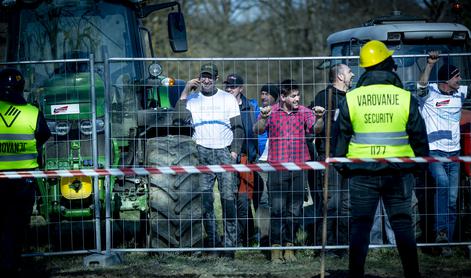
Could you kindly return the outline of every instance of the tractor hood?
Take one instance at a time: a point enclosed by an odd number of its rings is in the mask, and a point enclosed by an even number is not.
[[[42,109],[46,118],[52,120],[78,120],[91,119],[91,98],[90,73],[76,73],[74,74],[66,74],[56,75],[50,80],[45,83],[44,87],[40,88],[42,99]],[[95,73],[96,114],[97,118],[104,116],[104,83]]]

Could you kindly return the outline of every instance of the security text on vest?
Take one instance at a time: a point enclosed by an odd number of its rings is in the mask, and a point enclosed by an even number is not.
[[[26,148],[26,143],[24,142],[3,142],[1,143],[0,144],[0,152],[3,153],[18,153],[25,152]]]
[[[391,105],[399,105],[399,95],[397,94],[363,94],[357,96],[358,105],[361,106],[372,106]]]

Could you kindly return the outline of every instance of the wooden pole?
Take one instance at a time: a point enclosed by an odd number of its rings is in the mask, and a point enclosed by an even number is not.
[[[323,278],[325,277],[325,249],[327,238],[327,215],[328,195],[329,169],[330,165],[326,164],[324,175],[323,192],[323,211],[322,234],[322,238],[321,261],[321,270],[320,277]],[[326,133],[325,156],[326,159],[330,157],[330,146],[331,126],[332,110],[331,112],[332,106],[332,88],[329,88],[328,91],[327,116],[326,130],[325,135]]]

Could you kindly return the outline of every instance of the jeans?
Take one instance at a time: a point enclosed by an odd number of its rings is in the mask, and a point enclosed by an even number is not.
[[[457,207],[457,201],[460,171],[460,166],[458,162],[437,162],[433,163],[430,163],[429,168],[436,184],[436,188],[434,201],[435,209],[435,232],[446,231],[449,241],[453,238],[454,227],[456,219]],[[458,151],[450,152],[446,152],[435,150],[430,151],[430,156],[439,157],[447,157],[458,156],[460,152]]]
[[[407,173],[403,174],[395,174],[382,176],[362,175],[357,175],[350,178],[350,189],[351,211],[352,216],[350,242],[349,267],[350,277],[364,277],[364,267],[366,256],[367,256],[371,230],[375,214],[380,198],[382,199],[396,238],[397,245],[402,264],[405,277],[420,277],[419,271],[415,237],[413,229],[411,205],[412,197],[412,192],[414,185],[414,178],[412,174]]]
[[[271,244],[276,244],[285,245],[288,243],[294,243],[297,230],[298,230],[301,219],[301,215],[304,196],[304,189],[305,175],[303,171],[284,171],[282,172],[270,172],[268,179],[268,187],[271,206],[271,220],[270,224],[271,230]]]
[[[208,241],[207,247],[216,247],[221,245],[217,232],[217,226],[214,211],[214,204],[213,190],[214,184],[217,178],[219,193],[220,191],[222,210],[222,217],[224,228],[224,233],[223,246],[228,247],[235,247],[237,243],[237,219],[236,196],[237,191],[236,178],[235,174],[230,172],[224,172],[222,173],[205,173],[200,175],[200,191],[202,195],[203,209],[203,224],[207,235]],[[209,149],[198,145],[197,147],[200,165],[227,164],[234,164],[235,160],[232,158],[228,149]]]

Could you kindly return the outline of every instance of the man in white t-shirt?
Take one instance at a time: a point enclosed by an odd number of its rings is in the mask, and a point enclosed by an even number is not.
[[[439,61],[439,53],[435,51],[430,51],[426,66],[420,77],[418,85],[418,92],[420,111],[425,122],[427,130],[430,152],[430,156],[439,157],[450,157],[459,156],[460,152],[460,125],[461,111],[463,104],[468,92],[467,86],[460,86],[461,77],[460,71],[457,67],[450,64],[443,64],[438,71],[438,83],[428,83],[430,74],[434,66]],[[459,180],[459,168],[460,166],[458,162],[448,162],[446,163],[430,163],[429,168],[430,172],[434,179],[436,184],[436,189],[434,201],[436,242],[441,243],[449,242],[453,237],[454,228],[456,217],[456,208]],[[442,256],[452,256],[452,251],[448,246],[441,249]]]
[[[201,69],[199,77],[188,81],[176,106],[175,120],[190,119],[194,130],[193,139],[197,145],[200,165],[207,165],[235,164],[237,157],[240,153],[244,131],[242,125],[238,102],[234,96],[216,87],[216,82],[218,78],[218,70],[215,64],[203,64]],[[237,243],[237,228],[236,197],[237,189],[235,173],[229,172],[221,173],[206,173],[200,175],[200,190],[203,201],[203,222],[207,237],[204,247],[235,247]],[[221,242],[217,234],[217,225],[215,219],[213,203],[213,188],[217,178],[221,199],[224,234],[223,242]],[[234,251],[218,253],[224,257],[234,258]]]

